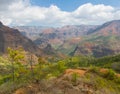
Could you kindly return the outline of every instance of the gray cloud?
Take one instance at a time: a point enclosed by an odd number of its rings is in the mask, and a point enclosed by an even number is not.
[[[4,11],[9,8],[7,7],[12,4],[14,2],[16,2],[16,0],[0,0],[0,11]]]
[[[17,0],[0,0],[0,5],[9,5],[11,3],[15,2]]]

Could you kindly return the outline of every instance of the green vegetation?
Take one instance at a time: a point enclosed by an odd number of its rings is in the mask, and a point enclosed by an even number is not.
[[[78,81],[79,75],[77,73],[73,73],[72,75],[72,79],[73,85],[76,85],[77,83],[77,79]]]
[[[39,84],[44,81],[45,81],[45,83],[49,84],[52,82],[48,83],[47,82],[51,79],[58,79],[65,76],[63,76],[63,75],[66,69],[81,69],[87,71],[87,73],[82,77],[77,73],[73,73],[71,76],[71,82],[68,82],[72,87],[77,86],[81,82],[87,85],[90,83],[94,91],[102,92],[102,91],[106,90],[104,94],[111,94],[120,93],[120,77],[116,76],[117,72],[120,72],[119,68],[120,62],[120,55],[110,56],[100,58],[96,58],[89,56],[76,56],[67,58],[63,60],[55,61],[54,60],[49,62],[44,58],[43,57],[39,57],[37,60],[37,63],[34,62],[33,58],[29,58],[29,60],[25,60],[26,54],[23,50],[22,48],[16,49],[14,50],[10,48],[8,48],[8,56],[1,56],[0,59],[0,94],[11,94],[16,90],[22,87],[28,86],[29,85],[33,83],[38,85]],[[108,70],[104,73],[99,70],[103,68]],[[108,91],[110,91],[113,93],[108,93]],[[54,82],[53,80],[51,86]],[[101,94],[103,93],[99,93],[97,94]],[[69,79],[69,78],[70,77],[66,78]],[[61,81],[60,85],[62,83]],[[110,83],[110,87],[109,85]]]

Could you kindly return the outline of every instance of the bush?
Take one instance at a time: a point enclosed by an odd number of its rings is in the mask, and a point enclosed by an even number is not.
[[[73,73],[72,76],[72,80],[71,80],[75,86],[77,83],[77,79],[78,81],[79,75],[77,73]]]
[[[95,73],[97,73],[98,75],[99,71],[99,67],[94,66],[90,66],[90,67],[89,71]]]
[[[110,70],[103,75],[103,76],[109,80],[113,80],[117,77],[116,76],[114,71],[110,69]]]

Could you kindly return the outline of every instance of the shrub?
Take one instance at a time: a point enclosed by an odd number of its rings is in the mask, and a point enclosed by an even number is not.
[[[79,75],[77,73],[73,73],[72,75],[72,79],[71,80],[75,86],[77,83],[77,79],[78,81]]]
[[[117,77],[116,76],[114,71],[110,69],[111,70],[107,70],[109,71],[105,73],[104,74],[103,76],[109,80],[113,80]]]
[[[95,73],[97,73],[98,75],[99,71],[99,67],[91,66],[90,67],[89,71]]]

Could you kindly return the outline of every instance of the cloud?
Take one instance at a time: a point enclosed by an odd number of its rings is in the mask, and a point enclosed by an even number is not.
[[[74,18],[85,21],[86,24],[91,24],[89,23],[96,24],[100,24],[104,22],[104,21],[113,20],[114,17],[113,16],[115,9],[111,6],[106,6],[102,4],[98,5],[94,5],[90,3],[86,3],[88,4],[85,4],[81,6],[73,12],[74,16]]]
[[[101,24],[107,21],[113,20],[117,18],[118,19],[120,19],[120,10],[117,9],[111,6],[107,6],[103,4],[95,5],[94,5],[90,3],[85,4],[80,6],[75,10],[71,12],[63,11],[55,5],[51,5],[50,7],[45,7],[35,6],[31,5],[29,0],[0,0],[0,19],[4,24],[9,25],[41,25],[54,26],[71,25],[89,24]]]
[[[5,9],[5,7],[13,2],[15,2],[15,0],[0,0],[0,10],[3,9]]]

